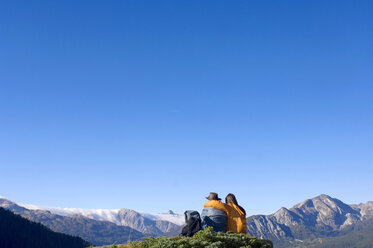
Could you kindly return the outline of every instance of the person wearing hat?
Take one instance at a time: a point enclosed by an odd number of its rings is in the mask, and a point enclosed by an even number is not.
[[[208,202],[204,204],[204,208],[202,211],[201,217],[202,221],[202,229],[204,229],[210,226],[212,227],[214,231],[219,232],[224,232],[226,231],[227,223],[227,215],[228,211],[225,204],[221,202],[221,199],[219,198],[217,193],[211,192],[207,198]]]

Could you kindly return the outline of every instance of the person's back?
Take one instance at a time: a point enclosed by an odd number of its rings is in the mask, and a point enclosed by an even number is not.
[[[230,231],[234,233],[239,233],[246,234],[246,214],[244,209],[238,205],[234,195],[232,194],[228,194],[226,198],[226,207],[228,212],[227,223],[227,231]]]
[[[228,212],[227,223],[227,231],[230,231],[234,233],[241,233],[246,234],[246,220],[245,215],[240,208],[236,205],[232,203],[228,203],[226,207],[227,207]]]
[[[207,199],[209,200],[208,202],[204,204],[204,208],[202,211],[201,217],[202,221],[202,229],[204,229],[210,226],[212,227],[214,231],[219,232],[225,232],[227,227],[227,209],[224,203],[221,202],[220,199],[217,194],[212,192]]]

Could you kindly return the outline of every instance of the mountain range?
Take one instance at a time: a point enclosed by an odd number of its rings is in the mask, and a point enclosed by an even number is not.
[[[372,226],[365,223],[373,223],[373,202],[348,205],[337,199],[323,194],[294,205],[291,209],[283,208],[270,215],[254,215],[247,218],[247,228],[249,234],[264,239],[269,239],[273,241],[276,247],[311,247],[311,245],[301,246],[305,244],[310,244],[314,245],[318,242],[338,242],[338,237],[343,237],[353,232],[358,233],[367,233],[366,229]],[[125,243],[129,240],[138,240],[148,236],[178,235],[184,222],[184,216],[170,212],[162,214],[153,214],[143,213],[124,208],[113,210],[94,209],[54,208],[17,204],[4,198],[0,198],[0,207],[8,209],[30,220],[41,223],[55,231],[81,237],[95,245],[100,245],[120,243]]]
[[[168,213],[158,214],[141,213],[127,208],[117,209],[109,210],[111,209],[90,209],[68,208],[60,208],[44,207],[33,205],[22,204],[20,206],[30,210],[41,210],[48,211],[54,214],[62,216],[80,216],[99,221],[104,221],[113,223],[119,226],[127,226],[146,235],[158,236],[167,234],[175,231],[179,231],[180,227],[184,224],[184,215],[175,214],[170,209]]]
[[[323,194],[321,195],[304,201],[295,205],[290,209],[282,208],[273,214],[269,215],[255,215],[247,218],[247,223],[248,233],[257,237],[272,240],[276,245],[276,247],[288,247],[292,244],[320,238],[344,236],[347,233],[346,230],[351,229],[373,218],[373,202],[369,202],[357,205],[348,205],[335,198]]]
[[[71,214],[57,214],[53,211],[47,210],[43,207],[41,207],[41,211],[34,206],[30,209],[24,207],[4,198],[0,198],[0,206],[13,212],[29,220],[37,222],[42,224],[54,231],[76,236],[80,237],[95,245],[102,245],[124,243],[131,241],[139,240],[146,236],[159,236],[165,234],[162,230],[171,232],[170,228],[173,227],[179,230],[179,226],[170,222],[159,220],[157,221],[146,218],[132,210],[128,210],[124,209],[118,212],[122,225],[117,224],[107,220],[98,220],[100,216],[95,215],[94,218],[86,217],[85,215],[72,212]]]

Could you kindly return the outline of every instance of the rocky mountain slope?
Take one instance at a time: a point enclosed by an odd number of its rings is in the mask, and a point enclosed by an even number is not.
[[[289,209],[282,208],[275,213],[270,215],[258,215],[252,216],[247,219],[248,231],[251,235],[258,236],[259,238],[272,239],[274,242],[288,240],[301,240],[340,235],[341,231],[348,227],[353,226],[373,217],[373,203],[369,202],[364,204],[354,205],[348,205],[339,200],[326,195],[321,195],[302,202]]]

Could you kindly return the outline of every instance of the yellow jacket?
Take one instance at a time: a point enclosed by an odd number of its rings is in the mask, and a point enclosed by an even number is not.
[[[204,207],[212,207],[225,212],[228,214],[228,211],[226,207],[226,203],[225,205],[223,202],[216,200],[209,200],[208,202],[204,204]]]
[[[227,231],[230,231],[234,233],[239,233],[246,234],[246,218],[244,212],[236,205],[232,203],[225,204],[225,206],[228,211],[227,214],[228,214],[227,223]]]

